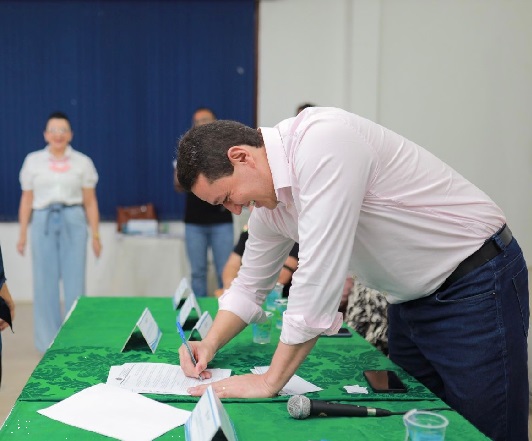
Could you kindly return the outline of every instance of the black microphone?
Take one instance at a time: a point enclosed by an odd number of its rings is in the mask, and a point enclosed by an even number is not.
[[[338,416],[363,417],[388,416],[398,414],[385,409],[375,408],[369,407],[335,403],[319,400],[311,400],[305,396],[299,395],[293,395],[288,401],[287,408],[290,415],[296,419],[304,419],[310,416]]]

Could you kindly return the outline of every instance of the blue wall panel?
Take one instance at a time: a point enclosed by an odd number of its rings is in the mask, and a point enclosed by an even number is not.
[[[43,132],[47,117],[52,111],[61,110],[69,115],[74,133],[73,147],[92,157],[100,176],[97,192],[102,219],[114,219],[116,206],[154,202],[161,219],[181,219],[183,214],[183,196],[174,192],[172,184],[172,165],[177,140],[189,128],[192,111],[199,106],[211,106],[220,118],[237,120],[249,125],[255,125],[255,2],[251,0],[217,1],[0,1],[0,220],[16,220],[20,192],[18,173],[26,154],[44,147]]]

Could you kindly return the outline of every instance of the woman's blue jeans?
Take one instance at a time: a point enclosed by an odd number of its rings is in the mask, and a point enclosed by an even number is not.
[[[234,243],[234,232],[232,223],[200,224],[185,223],[185,233],[187,253],[191,267],[192,278],[191,283],[192,290],[196,296],[201,297],[207,296],[207,282],[208,262],[207,255],[209,246],[211,248],[216,271],[218,288],[223,287],[222,278],[222,272],[226,262],[233,249]]]
[[[427,297],[389,306],[389,353],[392,360],[416,378],[489,437],[498,441],[528,441],[528,414],[529,402],[527,364],[527,338],[529,322],[529,304],[528,273],[521,249],[514,238],[506,248],[497,236],[495,240],[501,251],[499,255],[463,277],[443,291],[439,291]]]
[[[62,324],[64,315],[61,311],[60,296],[60,283],[62,279],[64,296],[64,307],[65,313],[69,311],[77,298],[85,294],[86,247],[88,235],[86,217],[82,206],[64,206],[60,204],[55,204],[45,209],[34,210],[32,215],[31,230],[34,297],[33,301],[34,313],[34,338],[36,347],[41,353],[45,352],[54,339]]]

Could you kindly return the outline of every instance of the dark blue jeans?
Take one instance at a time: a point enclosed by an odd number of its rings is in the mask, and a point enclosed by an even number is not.
[[[529,304],[528,273],[521,249],[514,238],[506,248],[497,236],[495,240],[502,251],[498,256],[463,277],[443,291],[439,291],[427,297],[389,306],[389,350],[390,358],[461,414],[486,435],[497,441],[527,441],[529,397],[527,366],[527,339],[529,319]]]

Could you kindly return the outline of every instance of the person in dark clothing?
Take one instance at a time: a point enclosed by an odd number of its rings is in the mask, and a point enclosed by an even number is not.
[[[220,296],[224,290],[228,288],[233,280],[235,278],[242,263],[242,258],[245,248],[245,244],[248,238],[248,230],[247,225],[245,225],[240,235],[239,239],[226,263],[222,274],[223,284],[223,288],[216,291],[216,296]],[[293,273],[296,271],[298,263],[298,257],[299,247],[298,243],[295,243],[290,252],[280,272],[278,281],[284,285],[283,290],[283,297],[288,297]]]

